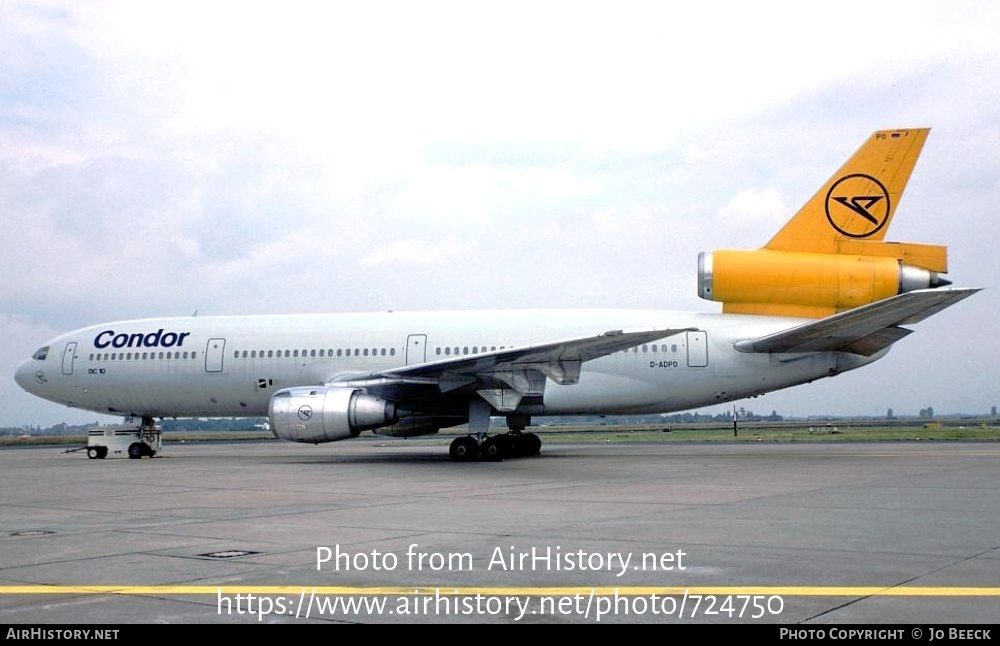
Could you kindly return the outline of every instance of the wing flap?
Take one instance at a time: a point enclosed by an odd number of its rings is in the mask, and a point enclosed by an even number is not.
[[[832,351],[840,351],[869,356],[887,347],[911,332],[897,325],[916,323],[966,298],[979,290],[968,288],[938,288],[912,291],[759,338],[740,341],[734,345],[738,351],[753,353],[798,353]]]

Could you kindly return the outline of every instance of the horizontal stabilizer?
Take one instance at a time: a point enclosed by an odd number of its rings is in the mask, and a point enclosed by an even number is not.
[[[838,351],[870,356],[906,336],[910,331],[896,326],[918,322],[966,298],[979,290],[970,288],[940,288],[912,291],[773,334],[737,342],[735,346],[740,352],[759,353],[794,353]]]

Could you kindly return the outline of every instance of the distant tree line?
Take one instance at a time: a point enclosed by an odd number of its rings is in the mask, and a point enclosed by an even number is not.
[[[267,428],[267,418],[185,418],[158,421],[158,423],[164,432],[182,431],[186,432],[207,431],[251,431]],[[120,424],[120,421],[99,423],[96,421],[90,424],[72,425],[61,423],[49,427],[31,426],[0,428],[0,436],[43,435],[85,435],[93,426],[101,425]]]

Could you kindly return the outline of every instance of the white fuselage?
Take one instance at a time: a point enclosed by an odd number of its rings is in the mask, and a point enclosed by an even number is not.
[[[733,400],[804,383],[864,365],[884,355],[884,351],[870,357],[832,352],[781,355],[738,352],[733,343],[800,325],[804,319],[644,310],[500,310],[480,311],[163,318],[115,322],[79,329],[54,339],[17,370],[16,380],[24,389],[40,397],[73,407],[120,416],[176,417],[193,416],[267,416],[270,398],[278,389],[325,384],[336,378],[387,370],[620,329],[660,327],[696,329],[583,363],[578,384],[563,385],[547,381],[541,403],[533,402],[524,412],[531,415],[670,412]]]

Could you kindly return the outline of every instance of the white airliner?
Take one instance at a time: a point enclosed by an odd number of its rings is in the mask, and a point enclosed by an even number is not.
[[[723,313],[686,313],[652,310],[517,310],[165,318],[106,323],[69,332],[46,343],[16,371],[16,382],[31,394],[72,407],[143,420],[139,427],[153,427],[155,417],[268,416],[275,436],[298,442],[319,443],[351,438],[368,429],[382,435],[416,436],[467,423],[469,431],[453,441],[449,453],[457,461],[537,454],[542,443],[526,429],[533,418],[552,415],[672,412],[744,398],[839,374],[878,360],[919,321],[973,294],[977,289],[947,287],[945,247],[882,241],[929,130],[923,128],[877,131],[762,249],[716,251],[699,256],[699,295],[723,303]],[[491,416],[506,417],[507,433],[488,435]]]

